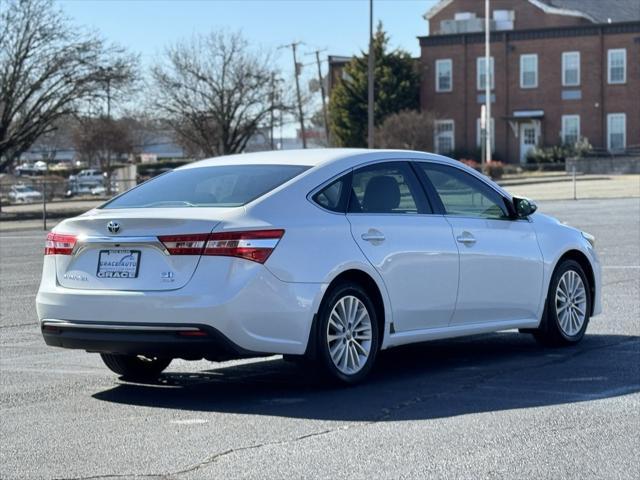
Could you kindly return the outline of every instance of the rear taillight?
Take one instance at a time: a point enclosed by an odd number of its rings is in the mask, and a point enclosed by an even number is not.
[[[207,255],[230,256],[243,258],[261,263],[265,262],[284,234],[284,230],[262,230],[258,231],[232,232],[213,233],[209,237],[203,254]]]
[[[190,235],[181,235],[159,236],[159,240],[163,243],[168,252],[172,255],[201,255],[204,247],[209,237],[209,234],[192,234]]]
[[[284,234],[284,230],[261,230],[234,232],[226,232],[206,234],[160,236],[159,239],[171,255],[191,255],[224,256],[238,257],[261,263],[265,262]]]
[[[51,232],[47,235],[45,249],[45,255],[71,255],[76,243],[76,237],[73,235],[59,234]]]

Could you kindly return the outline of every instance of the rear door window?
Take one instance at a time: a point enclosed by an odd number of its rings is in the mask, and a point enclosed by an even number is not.
[[[241,206],[267,193],[307,170],[308,166],[280,165],[224,165],[218,166],[189,168],[175,170],[150,180],[115,198],[101,207],[106,209],[129,208],[213,207],[236,207]]]
[[[349,201],[349,213],[403,214],[432,213],[419,183],[408,163],[399,161],[380,163],[364,167],[354,171],[352,178],[352,190]]]

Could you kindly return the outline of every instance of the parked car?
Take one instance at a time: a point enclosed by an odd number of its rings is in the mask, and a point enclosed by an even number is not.
[[[43,198],[42,193],[29,186],[22,184],[18,184],[10,187],[8,197],[11,202],[18,203],[29,203],[42,201]]]
[[[90,185],[80,185],[74,182],[68,184],[68,187],[65,193],[65,197],[70,198],[76,196],[87,196],[92,195],[92,191],[94,187]]]
[[[88,169],[80,171],[77,175],[72,175],[68,178],[70,183],[75,183],[80,186],[90,186],[92,187],[104,184],[103,183],[105,178],[103,174],[100,170],[94,169]]]
[[[34,163],[25,162],[14,169],[16,176],[29,175],[40,175],[46,172],[47,166],[45,162],[41,161],[38,161]]]
[[[93,187],[91,190],[91,195],[96,196],[103,196],[107,195],[107,190],[105,186],[103,185],[98,185],[100,186]],[[117,184],[114,182],[112,182],[111,191],[111,195],[113,195],[117,193],[119,189]]]
[[[42,280],[36,302],[42,333],[48,345],[99,352],[108,368],[127,379],[156,378],[174,358],[215,360],[279,354],[305,365],[315,363],[332,378],[349,384],[365,379],[381,350],[416,342],[513,329],[532,335],[543,344],[574,345],[582,340],[591,317],[601,313],[601,269],[592,236],[536,211],[534,202],[515,197],[479,173],[454,160],[436,155],[409,151],[326,149],[257,153],[217,158],[190,164],[146,182],[79,217],[62,221],[47,237]]]

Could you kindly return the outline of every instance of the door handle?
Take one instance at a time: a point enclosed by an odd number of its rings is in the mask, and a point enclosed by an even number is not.
[[[361,236],[362,240],[374,243],[377,242],[382,242],[386,239],[383,233],[379,231],[372,229],[367,232],[368,233],[363,233]]]
[[[470,246],[476,243],[476,239],[472,235],[467,232],[466,232],[461,235],[460,235],[455,239],[460,243],[462,243],[468,246]]]

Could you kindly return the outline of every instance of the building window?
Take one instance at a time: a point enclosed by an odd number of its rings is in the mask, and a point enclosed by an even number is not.
[[[454,120],[435,120],[434,137],[434,142],[435,152],[441,154],[447,154],[452,152],[455,148],[454,137]]]
[[[580,52],[562,52],[562,86],[576,86],[580,85]]]
[[[579,140],[580,134],[580,115],[562,115],[562,128],[561,135],[562,143],[568,145],[573,145]]]
[[[520,88],[536,88],[538,85],[538,58],[537,54],[526,54],[520,56]]]
[[[452,59],[440,59],[436,61],[436,92],[448,92],[452,91]]]
[[[626,147],[626,114],[622,113],[616,113],[607,115],[607,146],[608,150],[624,150]]]
[[[626,82],[626,49],[610,49],[608,52],[608,84],[622,84]]]
[[[479,117],[476,122],[477,126],[477,147],[482,149],[482,135],[481,120]],[[492,150],[495,150],[495,122],[493,116],[490,121],[490,125],[491,145]]]
[[[477,57],[477,89],[483,91],[485,90],[486,86],[486,80],[485,57]],[[490,77],[490,88],[493,90],[495,86],[494,67],[494,58],[490,57],[489,65],[490,65],[489,71]]]

